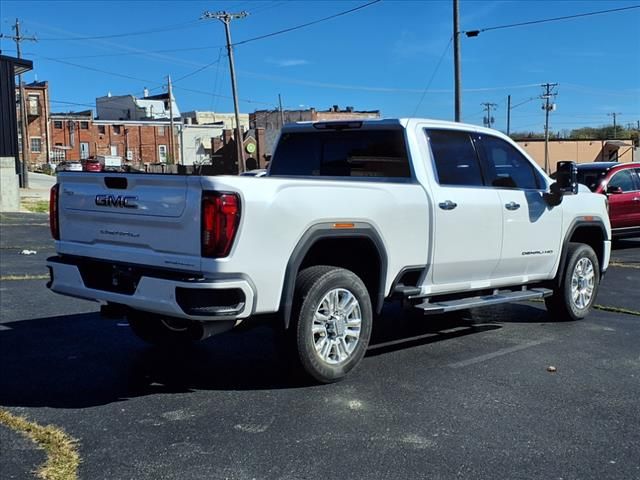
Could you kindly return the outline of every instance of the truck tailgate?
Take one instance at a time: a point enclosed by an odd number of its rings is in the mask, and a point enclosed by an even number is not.
[[[193,271],[200,269],[200,185],[197,179],[177,175],[72,173],[59,174],[59,201],[60,239],[57,250],[61,253],[83,254],[83,246],[87,247],[86,256],[125,262],[168,267]]]

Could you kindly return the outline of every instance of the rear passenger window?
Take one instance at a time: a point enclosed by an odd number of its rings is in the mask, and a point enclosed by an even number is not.
[[[278,142],[271,164],[269,176],[324,176],[333,177],[400,178],[407,179],[411,178],[411,171],[405,144],[404,131],[399,128],[394,129],[355,130],[332,130],[313,132],[295,132],[284,133]]]
[[[487,182],[490,185],[495,187],[525,189],[540,189],[541,181],[531,162],[511,145],[503,140],[495,137],[483,135],[479,137],[479,141],[485,162],[488,177]]]
[[[438,179],[440,185],[467,186],[483,186],[483,179],[475,149],[470,136],[467,132],[459,131],[435,130],[427,130],[427,133],[433,156]]]

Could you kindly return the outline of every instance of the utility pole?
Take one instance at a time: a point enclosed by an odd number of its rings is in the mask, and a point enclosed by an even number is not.
[[[278,93],[279,108],[280,120],[281,126],[281,130],[284,125],[284,117],[282,103],[281,95],[279,94]]]
[[[453,31],[454,53],[454,67],[455,111],[455,121],[460,123],[461,119],[462,106],[461,89],[461,71],[460,48],[459,10],[459,0],[453,0]]]
[[[614,137],[612,138],[616,139],[617,137],[617,117],[618,115],[622,115],[622,113],[618,112],[611,112],[613,113],[609,113],[606,115],[613,117],[614,135]]]
[[[230,71],[236,123],[236,142],[237,151],[238,173],[243,173],[245,169],[242,140],[242,135],[240,123],[238,102],[233,52],[233,46],[231,41],[230,24],[232,20],[244,18],[248,15],[245,11],[238,13],[229,13],[225,11],[221,11],[214,13],[205,10],[201,18],[208,19],[218,19],[224,24],[225,28],[226,39]]]
[[[506,131],[507,137],[510,133],[510,129],[511,105],[511,95],[508,95],[507,104],[507,127]]]
[[[167,85],[169,97],[169,102],[170,124],[170,136],[169,140],[170,156],[170,163],[175,164],[175,153],[174,128],[173,109],[173,105],[172,84],[170,75],[168,75],[167,78],[168,85]]]
[[[20,188],[28,188],[28,149],[29,143],[25,96],[24,87],[22,79],[22,74],[18,75],[20,103],[20,112],[22,155],[22,159],[20,163],[19,170]],[[20,33],[20,24],[17,17],[13,28],[15,32],[14,36],[0,34],[0,38],[8,38],[16,42],[17,58],[22,58],[21,53],[21,41],[31,41],[36,42],[38,38],[23,36]],[[47,137],[47,142],[50,140]]]
[[[554,88],[559,84],[555,83],[551,84],[547,83],[542,85],[545,90],[543,94],[539,97],[545,100],[545,104],[542,105],[542,109],[545,110],[545,159],[544,163],[545,167],[545,172],[549,174],[549,151],[548,147],[549,135],[549,112],[555,110],[556,106],[555,103],[550,103],[550,98],[558,93],[553,92]]]
[[[483,106],[486,112],[486,116],[483,119],[483,123],[485,127],[491,128],[494,123],[495,123],[495,119],[491,114],[491,109],[497,107],[497,104],[493,103],[482,103],[481,105]]]

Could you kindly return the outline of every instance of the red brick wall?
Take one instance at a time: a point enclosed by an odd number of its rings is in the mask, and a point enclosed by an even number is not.
[[[168,154],[170,149],[170,126],[147,125],[141,124],[95,123],[90,119],[83,120],[75,119],[57,119],[51,118],[52,145],[59,144],[72,147],[66,153],[66,160],[80,160],[80,141],[89,143],[89,156],[110,155],[112,146],[116,147],[116,154],[126,159],[128,150],[131,154],[131,162],[136,163],[155,163],[160,161],[159,154],[159,145],[166,145]],[[89,121],[89,128],[85,130],[80,128],[80,121]],[[176,135],[176,158],[179,162],[179,150],[178,139]],[[56,130],[55,121],[62,121],[62,128]],[[71,128],[73,128],[75,142],[71,142]]]
[[[45,86],[25,86],[25,103],[27,114],[27,128],[29,141],[27,147],[27,159],[30,165],[38,165],[47,163],[47,149],[48,145],[47,124],[47,118],[49,111],[48,89],[45,82]],[[32,150],[32,138],[40,138],[40,152]],[[34,106],[30,101],[30,96],[37,97],[37,102]],[[18,120],[20,117],[20,111],[18,108]],[[36,107],[32,113],[32,107]]]

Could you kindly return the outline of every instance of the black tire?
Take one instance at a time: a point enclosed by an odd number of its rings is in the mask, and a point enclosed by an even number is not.
[[[332,383],[342,379],[359,364],[366,352],[371,334],[373,316],[370,297],[366,287],[360,278],[351,271],[331,266],[312,266],[300,272],[296,281],[290,338],[295,349],[297,359],[305,373],[322,383]],[[316,328],[324,329],[322,333],[313,332],[315,314],[320,311],[327,312],[327,322],[320,326],[316,320]],[[328,297],[330,293],[338,300],[338,306],[329,313],[324,307],[329,306]],[[345,313],[343,302],[351,302],[349,313]],[[322,351],[318,352],[317,345],[322,346]],[[354,336],[359,331],[359,337]],[[359,327],[354,326],[359,322]]]
[[[570,243],[567,252],[565,267],[552,296],[546,298],[545,302],[548,312],[554,320],[578,320],[587,316],[591,309],[597,296],[600,277],[600,270],[598,258],[594,251],[589,245],[578,243]],[[593,282],[583,280],[584,284],[578,283],[578,291],[591,289],[591,293],[587,300],[586,294],[578,300],[574,299],[574,293],[572,289],[572,283],[577,264],[583,260],[583,265],[591,265]]]
[[[163,347],[180,346],[185,346],[190,344],[199,339],[201,334],[201,327],[198,323],[187,320],[163,316],[150,313],[132,310],[128,313],[127,318],[129,324],[134,334],[144,341],[150,344]]]

